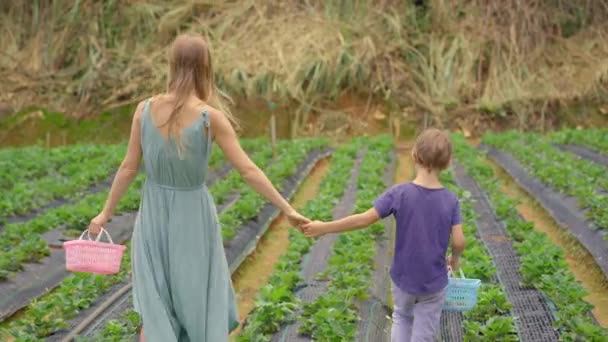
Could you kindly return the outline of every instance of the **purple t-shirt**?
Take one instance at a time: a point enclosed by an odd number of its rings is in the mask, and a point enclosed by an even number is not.
[[[437,189],[429,189],[410,182],[405,184],[396,185],[387,191],[374,201],[374,206],[382,219],[393,214],[396,220],[396,237],[393,263],[390,271],[393,282],[403,291],[412,295],[427,295],[441,291],[448,284],[446,257],[452,226],[462,223],[458,199],[456,195],[445,188]]]

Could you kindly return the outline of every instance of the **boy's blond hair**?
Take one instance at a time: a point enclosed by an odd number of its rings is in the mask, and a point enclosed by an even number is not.
[[[413,151],[413,156],[415,163],[427,169],[439,171],[445,170],[450,164],[452,155],[452,144],[447,132],[434,128],[430,128],[425,130],[417,137]]]

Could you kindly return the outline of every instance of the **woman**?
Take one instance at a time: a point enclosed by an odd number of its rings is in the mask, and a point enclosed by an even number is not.
[[[212,140],[219,145],[226,157],[249,185],[283,211],[292,225],[299,227],[309,220],[296,212],[279,193],[259,168],[252,162],[241,148],[231,123],[232,117],[222,104],[214,80],[210,53],[204,38],[192,35],[180,35],[170,49],[167,93],[158,95],[139,104],[134,114],[127,154],[119,169],[102,212],[92,220],[89,228],[91,233],[98,234],[112,215],[122,195],[135,178],[143,156],[147,176],[141,204],[132,239],[133,267],[133,292],[136,311],[141,314],[143,325],[141,340],[156,341],[163,342],[178,341],[208,342],[227,341],[229,332],[238,326],[236,306],[228,267],[223,248],[215,205],[205,185]]]

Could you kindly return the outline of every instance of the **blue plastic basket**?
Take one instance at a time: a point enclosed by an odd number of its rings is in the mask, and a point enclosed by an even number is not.
[[[457,311],[462,312],[471,310],[477,304],[478,290],[482,281],[475,279],[466,279],[461,268],[460,273],[461,278],[454,278],[452,272],[449,273],[449,281],[444,305],[443,309],[447,311]]]

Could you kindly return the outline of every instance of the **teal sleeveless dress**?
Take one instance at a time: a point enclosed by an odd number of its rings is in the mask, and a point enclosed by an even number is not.
[[[176,144],[162,135],[151,119],[149,100],[146,100],[141,120],[141,143],[146,177],[141,204],[135,224],[132,243],[133,283],[133,297],[135,310],[141,315],[146,342],[213,342],[228,341],[229,332],[238,327],[238,315],[228,266],[224,251],[215,204],[205,184],[211,147],[209,116],[205,111],[196,121],[181,132],[183,150],[179,154]]]

